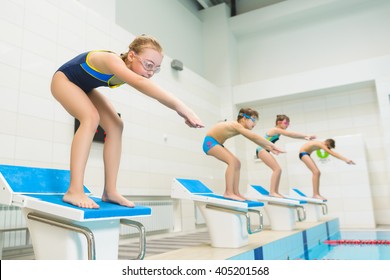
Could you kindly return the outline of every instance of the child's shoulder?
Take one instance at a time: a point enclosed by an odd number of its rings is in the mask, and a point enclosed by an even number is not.
[[[235,121],[220,121],[222,122],[218,122],[218,123],[214,125],[219,126],[233,126],[239,123]]]
[[[323,147],[324,145],[325,144],[321,141],[313,140],[309,141],[307,143],[312,146],[315,147]]]
[[[224,122],[219,123],[214,127],[218,127],[220,131],[221,130],[238,133],[240,133],[244,128],[239,122],[235,121],[226,121]]]

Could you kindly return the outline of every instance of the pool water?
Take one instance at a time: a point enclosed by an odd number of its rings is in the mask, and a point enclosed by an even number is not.
[[[369,244],[363,245],[348,244],[330,245],[320,242],[318,245],[308,250],[296,259],[317,260],[390,260],[390,245],[375,245]],[[342,231],[333,235],[328,239],[332,240],[390,240],[390,231]]]

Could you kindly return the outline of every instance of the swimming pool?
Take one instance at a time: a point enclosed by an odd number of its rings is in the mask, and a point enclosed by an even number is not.
[[[390,230],[371,229],[369,230],[346,230],[340,229],[339,218],[330,218],[315,225],[311,225],[300,230],[296,230],[281,238],[277,238],[270,242],[268,242],[259,247],[236,255],[226,259],[233,260],[390,260],[390,245],[361,244],[361,245],[350,244],[330,245],[325,243],[329,240],[385,240],[390,241]],[[258,233],[254,238],[262,238],[262,234],[272,234],[272,230]]]
[[[317,246],[312,247],[296,258],[297,259],[312,260],[390,260],[390,245],[360,244],[349,244],[329,245],[321,241]],[[390,240],[390,231],[342,231],[330,236],[328,240],[351,240],[358,241],[355,243],[366,243],[364,242],[358,242],[363,240],[370,241],[381,240]]]

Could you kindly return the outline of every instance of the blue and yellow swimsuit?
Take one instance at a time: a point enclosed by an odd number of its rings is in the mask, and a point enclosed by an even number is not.
[[[89,93],[93,89],[102,86],[113,88],[124,84],[124,82],[117,84],[112,84],[112,81],[115,75],[101,73],[99,70],[91,66],[88,62],[88,57],[90,53],[95,51],[91,51],[79,55],[67,62],[63,65],[57,70],[63,72],[69,80],[81,88],[85,93]]]
[[[276,134],[272,136],[270,136],[267,134],[266,133],[265,137],[267,140],[273,143],[274,143],[279,140],[280,134]],[[258,157],[258,153],[263,149],[264,149],[263,147],[259,146],[258,146],[256,150],[256,157]],[[269,152],[268,150],[265,151]]]

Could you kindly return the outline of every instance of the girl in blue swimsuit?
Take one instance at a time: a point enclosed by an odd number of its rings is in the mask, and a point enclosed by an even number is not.
[[[297,132],[287,131],[290,121],[289,117],[285,115],[276,115],[276,125],[272,128],[266,133],[265,138],[271,142],[274,143],[279,140],[281,135],[287,136],[293,138],[311,140],[317,138],[313,135],[307,135]],[[272,171],[270,186],[270,195],[277,197],[284,197],[279,192],[279,185],[282,171],[280,166],[274,157],[265,149],[259,146],[256,150],[256,154],[257,158],[261,159]]]
[[[110,87],[116,87],[126,83],[148,96],[153,98],[168,107],[174,110],[185,119],[185,123],[191,127],[199,128],[204,126],[201,121],[192,110],[170,93],[164,90],[148,79],[159,71],[163,56],[161,46],[153,37],[142,35],[137,37],[129,46],[129,50],[120,56],[108,51],[94,51],[83,53],[61,66],[53,76],[51,84],[51,91],[56,100],[74,117],[80,121],[80,125],[75,134],[71,147],[70,170],[71,175],[69,188],[63,197],[64,201],[79,207],[88,208],[99,208],[97,204],[84,193],[83,188],[84,175],[87,161],[93,138],[99,124],[105,131],[106,135],[103,153],[105,180],[102,200],[134,208],[133,202],[129,201],[117,192],[116,186],[121,154],[123,123],[109,100],[103,95],[98,92],[96,88],[101,86]]]

